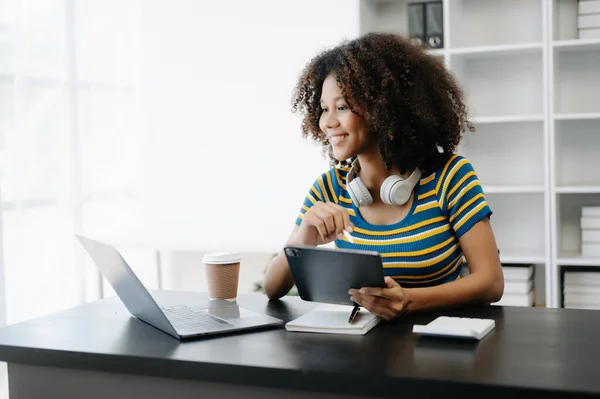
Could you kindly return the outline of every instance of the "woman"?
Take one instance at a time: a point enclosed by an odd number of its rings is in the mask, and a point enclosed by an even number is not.
[[[366,287],[349,290],[351,300],[384,319],[389,320],[402,314],[497,302],[502,297],[504,284],[498,252],[489,218],[492,212],[487,203],[477,176],[469,161],[455,152],[465,130],[474,131],[467,117],[462,90],[440,61],[401,37],[391,34],[368,34],[317,55],[306,67],[297,84],[293,101],[293,111],[303,113],[302,133],[319,143],[331,160],[331,169],[317,178],[307,195],[288,241],[289,245],[322,245],[334,241],[337,248],[376,250],[382,255],[386,288]],[[294,284],[285,256],[282,251],[269,263],[263,287],[270,300],[286,294]],[[352,235],[352,243],[343,234],[344,229]],[[468,275],[461,278],[463,267],[468,267]]]

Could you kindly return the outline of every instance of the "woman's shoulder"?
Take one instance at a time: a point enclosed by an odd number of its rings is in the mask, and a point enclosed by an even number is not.
[[[437,178],[441,178],[444,179],[452,176],[459,172],[464,172],[473,171],[473,166],[468,158],[462,155],[458,154],[452,154],[443,165],[437,168],[434,172]]]
[[[443,185],[447,185],[450,184],[458,178],[459,180],[466,175],[472,176],[476,177],[472,164],[467,158],[459,154],[453,154],[440,166],[427,174],[423,174],[421,178],[421,186],[428,186],[439,191]]]
[[[335,166],[322,173],[316,178],[313,186],[316,191],[325,198],[328,198],[334,196],[339,196],[346,188],[346,179],[350,168],[344,167],[339,167]]]

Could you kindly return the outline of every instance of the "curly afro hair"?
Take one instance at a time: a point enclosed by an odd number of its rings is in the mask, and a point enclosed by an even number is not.
[[[322,112],[320,101],[323,82],[328,75],[334,74],[351,111],[365,119],[368,130],[375,134],[379,151],[388,169],[394,164],[402,173],[419,168],[425,173],[430,173],[444,165],[460,143],[464,130],[475,131],[468,119],[462,91],[452,75],[438,58],[427,53],[423,48],[411,43],[408,38],[388,33],[370,33],[323,52],[312,59],[305,67],[296,85],[292,101],[292,111],[303,114],[301,129],[303,138],[309,137],[322,145],[324,154],[328,155],[332,166],[348,166],[350,160],[336,160],[326,136],[319,128],[319,120]]]

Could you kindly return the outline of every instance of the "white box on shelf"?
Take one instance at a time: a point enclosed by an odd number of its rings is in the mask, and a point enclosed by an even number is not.
[[[526,294],[530,292],[533,288],[533,279],[528,279],[530,280],[519,281],[505,280],[504,289],[504,294]]]
[[[579,15],[578,18],[578,27],[579,29],[588,28],[600,28],[600,12],[595,14]]]
[[[571,309],[575,309],[594,310],[600,310],[600,305],[591,305],[571,304],[566,304],[565,302],[564,308]]]
[[[496,302],[495,305],[508,306],[513,306],[528,307],[533,306],[534,302],[535,294],[535,290],[531,290],[529,293],[523,294],[504,294],[500,301]]]
[[[595,285],[587,286],[572,284],[565,284],[563,288],[563,294],[589,294],[593,295],[596,294],[600,295],[600,285]]]
[[[600,243],[582,243],[582,256],[587,257],[596,257],[600,258]]]
[[[581,215],[583,216],[587,216],[600,217],[600,207],[592,206],[585,206],[581,208]]]
[[[505,281],[527,281],[531,279],[533,275],[534,271],[534,265],[520,266],[512,266],[502,265],[503,272]]]
[[[581,229],[600,229],[600,217],[592,217],[582,216],[581,219]]]
[[[568,293],[564,295],[564,300],[565,304],[569,303],[570,304],[575,304],[600,305],[600,294],[574,294]]]
[[[599,244],[600,246],[600,229],[585,229],[583,230],[582,231],[582,242],[585,243]]]
[[[564,281],[565,285],[580,286],[600,286],[600,272],[565,272],[564,277]]]
[[[600,37],[600,27],[598,28],[597,28],[578,29],[578,38],[581,39],[599,39]]]
[[[584,1],[579,1],[578,4],[578,12],[580,15],[583,14],[589,14],[600,13],[600,0],[586,0]]]

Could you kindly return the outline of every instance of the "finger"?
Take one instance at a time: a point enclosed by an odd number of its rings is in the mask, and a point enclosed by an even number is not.
[[[354,230],[354,226],[350,220],[349,211],[349,209],[342,207],[338,205],[338,207],[342,208],[342,215],[344,224],[344,228],[349,232],[351,232]]]
[[[379,297],[392,300],[402,300],[402,291],[399,285],[392,288],[368,287],[364,287],[360,288],[359,293],[361,295],[371,295],[369,296]]]
[[[331,208],[336,216],[336,226],[338,229],[338,234],[343,229],[349,232],[352,232],[354,227],[350,220],[349,214],[349,210],[339,205],[333,203],[329,203]]]
[[[313,225],[317,230],[322,240],[325,242],[327,241],[328,234],[326,226],[322,220],[318,219]]]
[[[331,212],[330,209],[326,208],[327,209],[320,209],[316,211],[316,215],[323,221],[326,226],[327,232],[329,237],[330,236],[334,234],[336,232],[335,221]]]
[[[329,207],[333,216],[335,225],[335,229],[336,236],[340,237],[341,236],[344,229],[345,224],[344,226],[343,212],[344,212],[348,213],[344,210],[340,210],[341,207],[338,206],[332,203],[331,202]]]
[[[401,286],[392,278],[388,276],[387,275],[384,279],[385,284],[387,288],[393,288]]]
[[[351,299],[370,312],[381,318],[388,320],[394,316],[394,312],[391,308],[391,302],[385,299],[377,297],[358,295],[353,295]]]
[[[384,288],[376,287],[363,287],[359,289],[359,294],[362,295],[367,295],[381,297],[385,296],[383,294]]]

